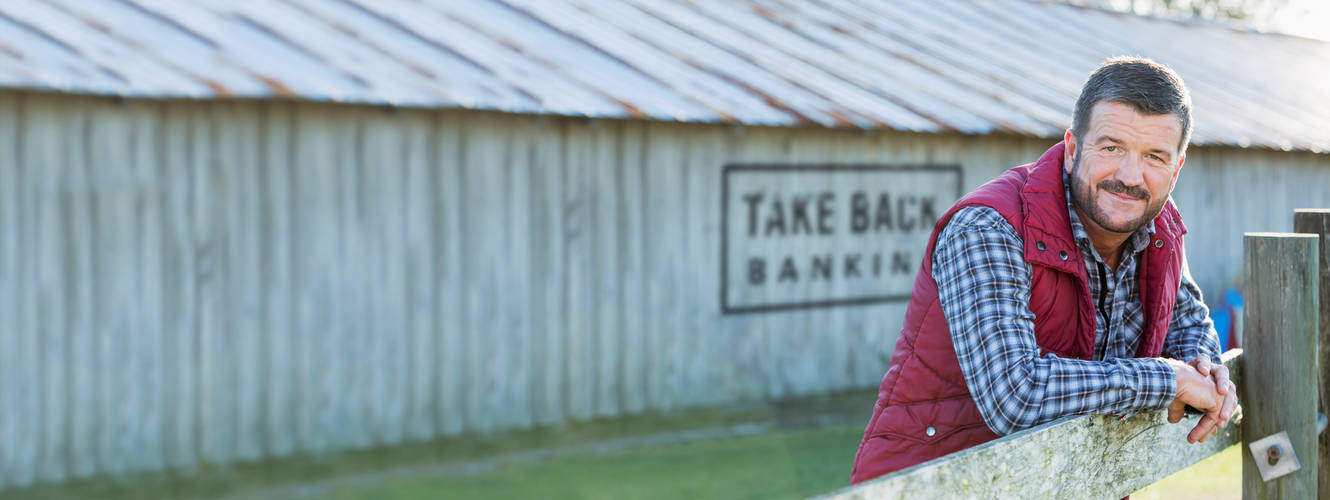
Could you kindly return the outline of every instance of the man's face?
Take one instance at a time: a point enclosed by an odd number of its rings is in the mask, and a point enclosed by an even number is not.
[[[1079,145],[1069,130],[1066,135],[1067,148],[1064,166],[1069,174],[1072,202],[1092,236],[1097,232],[1131,233],[1147,224],[1160,213],[1175,184],[1185,157],[1177,151],[1182,132],[1181,123],[1176,115],[1142,115],[1129,105],[1116,102],[1099,102],[1092,108],[1088,127]]]

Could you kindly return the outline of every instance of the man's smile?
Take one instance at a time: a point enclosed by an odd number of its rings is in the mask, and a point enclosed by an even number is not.
[[[1144,200],[1128,196],[1124,194],[1111,191],[1105,191],[1107,192],[1116,198],[1125,202],[1131,203],[1144,201]]]

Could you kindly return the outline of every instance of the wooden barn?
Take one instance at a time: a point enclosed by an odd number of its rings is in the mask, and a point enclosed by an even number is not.
[[[890,355],[932,219],[963,193],[1009,167],[1031,161],[1062,137],[1083,79],[1105,56],[1148,55],[1177,69],[1193,90],[1196,129],[1175,199],[1186,217],[1191,271],[1211,298],[1240,279],[1242,231],[1290,230],[1292,208],[1330,205],[1330,43],[1034,1],[535,0],[335,1],[14,0],[0,3],[0,489],[107,474],[225,464],[724,403],[870,387],[879,381]]]

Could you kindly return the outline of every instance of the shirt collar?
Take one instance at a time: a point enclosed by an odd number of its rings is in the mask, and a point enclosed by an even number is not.
[[[1063,179],[1064,190],[1073,238],[1077,244],[1083,251],[1087,250],[1102,260],[1095,250],[1089,237],[1073,206],[1070,191],[1069,175],[1064,171],[1062,175]],[[1130,254],[1137,254],[1146,248],[1155,233],[1155,224],[1152,220],[1144,226],[1133,233],[1126,242],[1126,248]]]

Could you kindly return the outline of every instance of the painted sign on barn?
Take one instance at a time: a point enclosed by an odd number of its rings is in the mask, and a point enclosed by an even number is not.
[[[721,302],[724,313],[736,313],[857,304],[907,299],[927,238],[936,219],[961,193],[961,169],[954,165],[796,165],[729,165],[723,171],[722,270]]]

